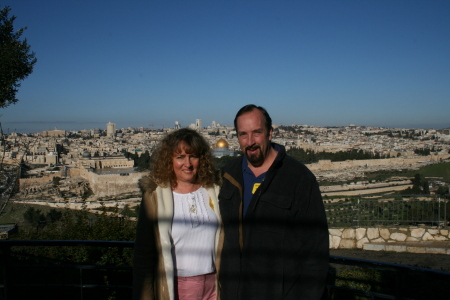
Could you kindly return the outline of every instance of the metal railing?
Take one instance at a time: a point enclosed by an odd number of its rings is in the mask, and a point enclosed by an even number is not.
[[[447,287],[450,280],[450,273],[423,268],[375,261],[342,257],[334,256],[330,256],[330,271],[327,281],[327,290],[328,294],[326,299],[340,300],[355,299],[376,299],[415,300],[444,299],[448,299],[448,291]]]
[[[132,285],[132,268],[131,263],[127,265],[121,265],[93,263],[89,260],[96,256],[108,261],[107,256],[117,256],[126,255],[131,257],[131,253],[123,253],[124,248],[132,250],[135,242],[123,241],[114,241],[34,240],[6,240],[0,242],[1,259],[2,269],[0,284],[0,299],[121,299],[131,299]],[[60,250],[66,254],[68,248],[74,250],[69,254],[79,258],[80,262],[66,261],[57,258]],[[42,251],[43,247],[55,259],[47,256]]]
[[[127,249],[132,250],[135,242],[101,241],[75,241],[71,240],[61,241],[35,240],[8,240],[0,242],[2,270],[0,278],[0,299],[63,299],[67,300],[76,299],[107,299],[111,300],[126,299],[131,299],[132,289],[132,265],[122,265],[82,263],[64,263],[54,260],[31,255],[31,259],[20,260],[20,256],[27,252],[29,257],[34,251],[22,251],[38,248],[59,249],[63,247],[69,247],[77,249],[84,248],[105,250],[110,249]],[[330,271],[327,280],[326,296],[322,300],[361,299],[442,299],[442,296],[447,296],[447,285],[450,280],[450,273],[415,267],[342,257],[330,256]]]
[[[350,197],[335,203],[325,203],[325,207],[327,214],[328,223],[330,227],[354,227],[384,225],[414,225],[423,224],[440,228],[444,228],[448,227],[450,220],[450,204],[449,195],[440,196],[436,195],[370,195],[366,196]]]

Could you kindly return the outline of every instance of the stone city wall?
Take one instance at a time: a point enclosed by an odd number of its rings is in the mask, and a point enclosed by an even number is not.
[[[78,163],[78,167],[81,168],[92,168],[96,169],[113,168],[130,168],[134,166],[134,162],[133,160],[122,157],[111,157],[106,158],[93,158],[87,159],[85,158],[79,159]]]
[[[362,228],[329,228],[329,235],[330,249],[362,249],[364,244],[369,243],[381,243],[404,242],[419,242],[442,241],[450,241],[449,229],[428,228],[415,226],[413,227],[384,227]]]
[[[405,185],[411,185],[411,180],[396,180],[398,181],[384,182],[378,182],[372,183],[362,182],[347,184],[327,186],[321,186],[320,189],[322,193],[353,190],[376,189],[389,187],[400,186],[404,189],[406,188]]]
[[[115,174],[99,174],[89,171],[85,169],[80,169],[80,176],[84,179],[88,181],[91,188],[93,192],[96,197],[108,197],[126,193],[139,193],[140,191],[138,184],[139,179],[144,175],[141,173],[123,173],[127,175]]]
[[[69,168],[68,171],[69,171],[68,174],[69,177],[81,177],[81,170],[83,170],[77,167],[71,167],[73,168]]]
[[[336,162],[331,162],[331,160],[320,160],[319,162],[305,165],[313,172],[315,171],[334,170],[339,170],[351,168],[363,167],[372,166],[370,167],[383,166],[398,166],[398,167],[414,165],[422,161],[427,161],[438,162],[441,160],[446,159],[450,157],[450,155],[446,154],[442,154],[438,155],[432,155],[420,157],[410,158],[395,158],[381,159],[359,160],[351,160]]]
[[[38,186],[51,182],[54,177],[62,177],[62,172],[56,172],[52,173],[49,173],[42,177],[30,178],[20,178],[19,181],[19,185],[20,189],[25,189]]]

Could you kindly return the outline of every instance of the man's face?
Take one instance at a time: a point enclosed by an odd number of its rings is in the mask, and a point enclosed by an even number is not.
[[[265,127],[263,114],[258,109],[254,109],[253,111],[245,113],[237,118],[237,132],[239,144],[241,149],[246,156],[248,160],[253,167],[258,167],[263,164],[271,148],[272,130],[269,133]]]

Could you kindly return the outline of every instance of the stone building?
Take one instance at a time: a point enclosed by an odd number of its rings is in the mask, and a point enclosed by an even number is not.
[[[107,137],[114,137],[116,133],[116,124],[111,122],[108,122],[107,125]]]
[[[66,131],[64,130],[58,130],[56,127],[54,130],[44,131],[40,134],[44,137],[62,137],[66,136]]]
[[[195,128],[195,129],[200,131],[201,130],[203,129],[202,124],[202,120],[200,119],[196,119]]]

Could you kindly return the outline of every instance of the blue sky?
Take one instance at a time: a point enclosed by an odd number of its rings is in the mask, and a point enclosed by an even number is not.
[[[0,6],[10,5],[16,28],[28,26],[24,34],[38,60],[33,73],[23,81],[18,96],[20,102],[0,110],[3,131],[34,132],[56,128],[70,130],[97,128],[106,129],[106,122],[115,122],[118,128],[143,126],[172,127],[177,120],[185,127],[200,118],[206,126],[213,121],[230,126],[237,110],[245,104],[252,103],[266,107],[276,125],[304,124],[325,126],[356,125],[412,128],[450,128],[450,1],[379,0],[373,1],[158,1],[66,0],[0,0]]]

